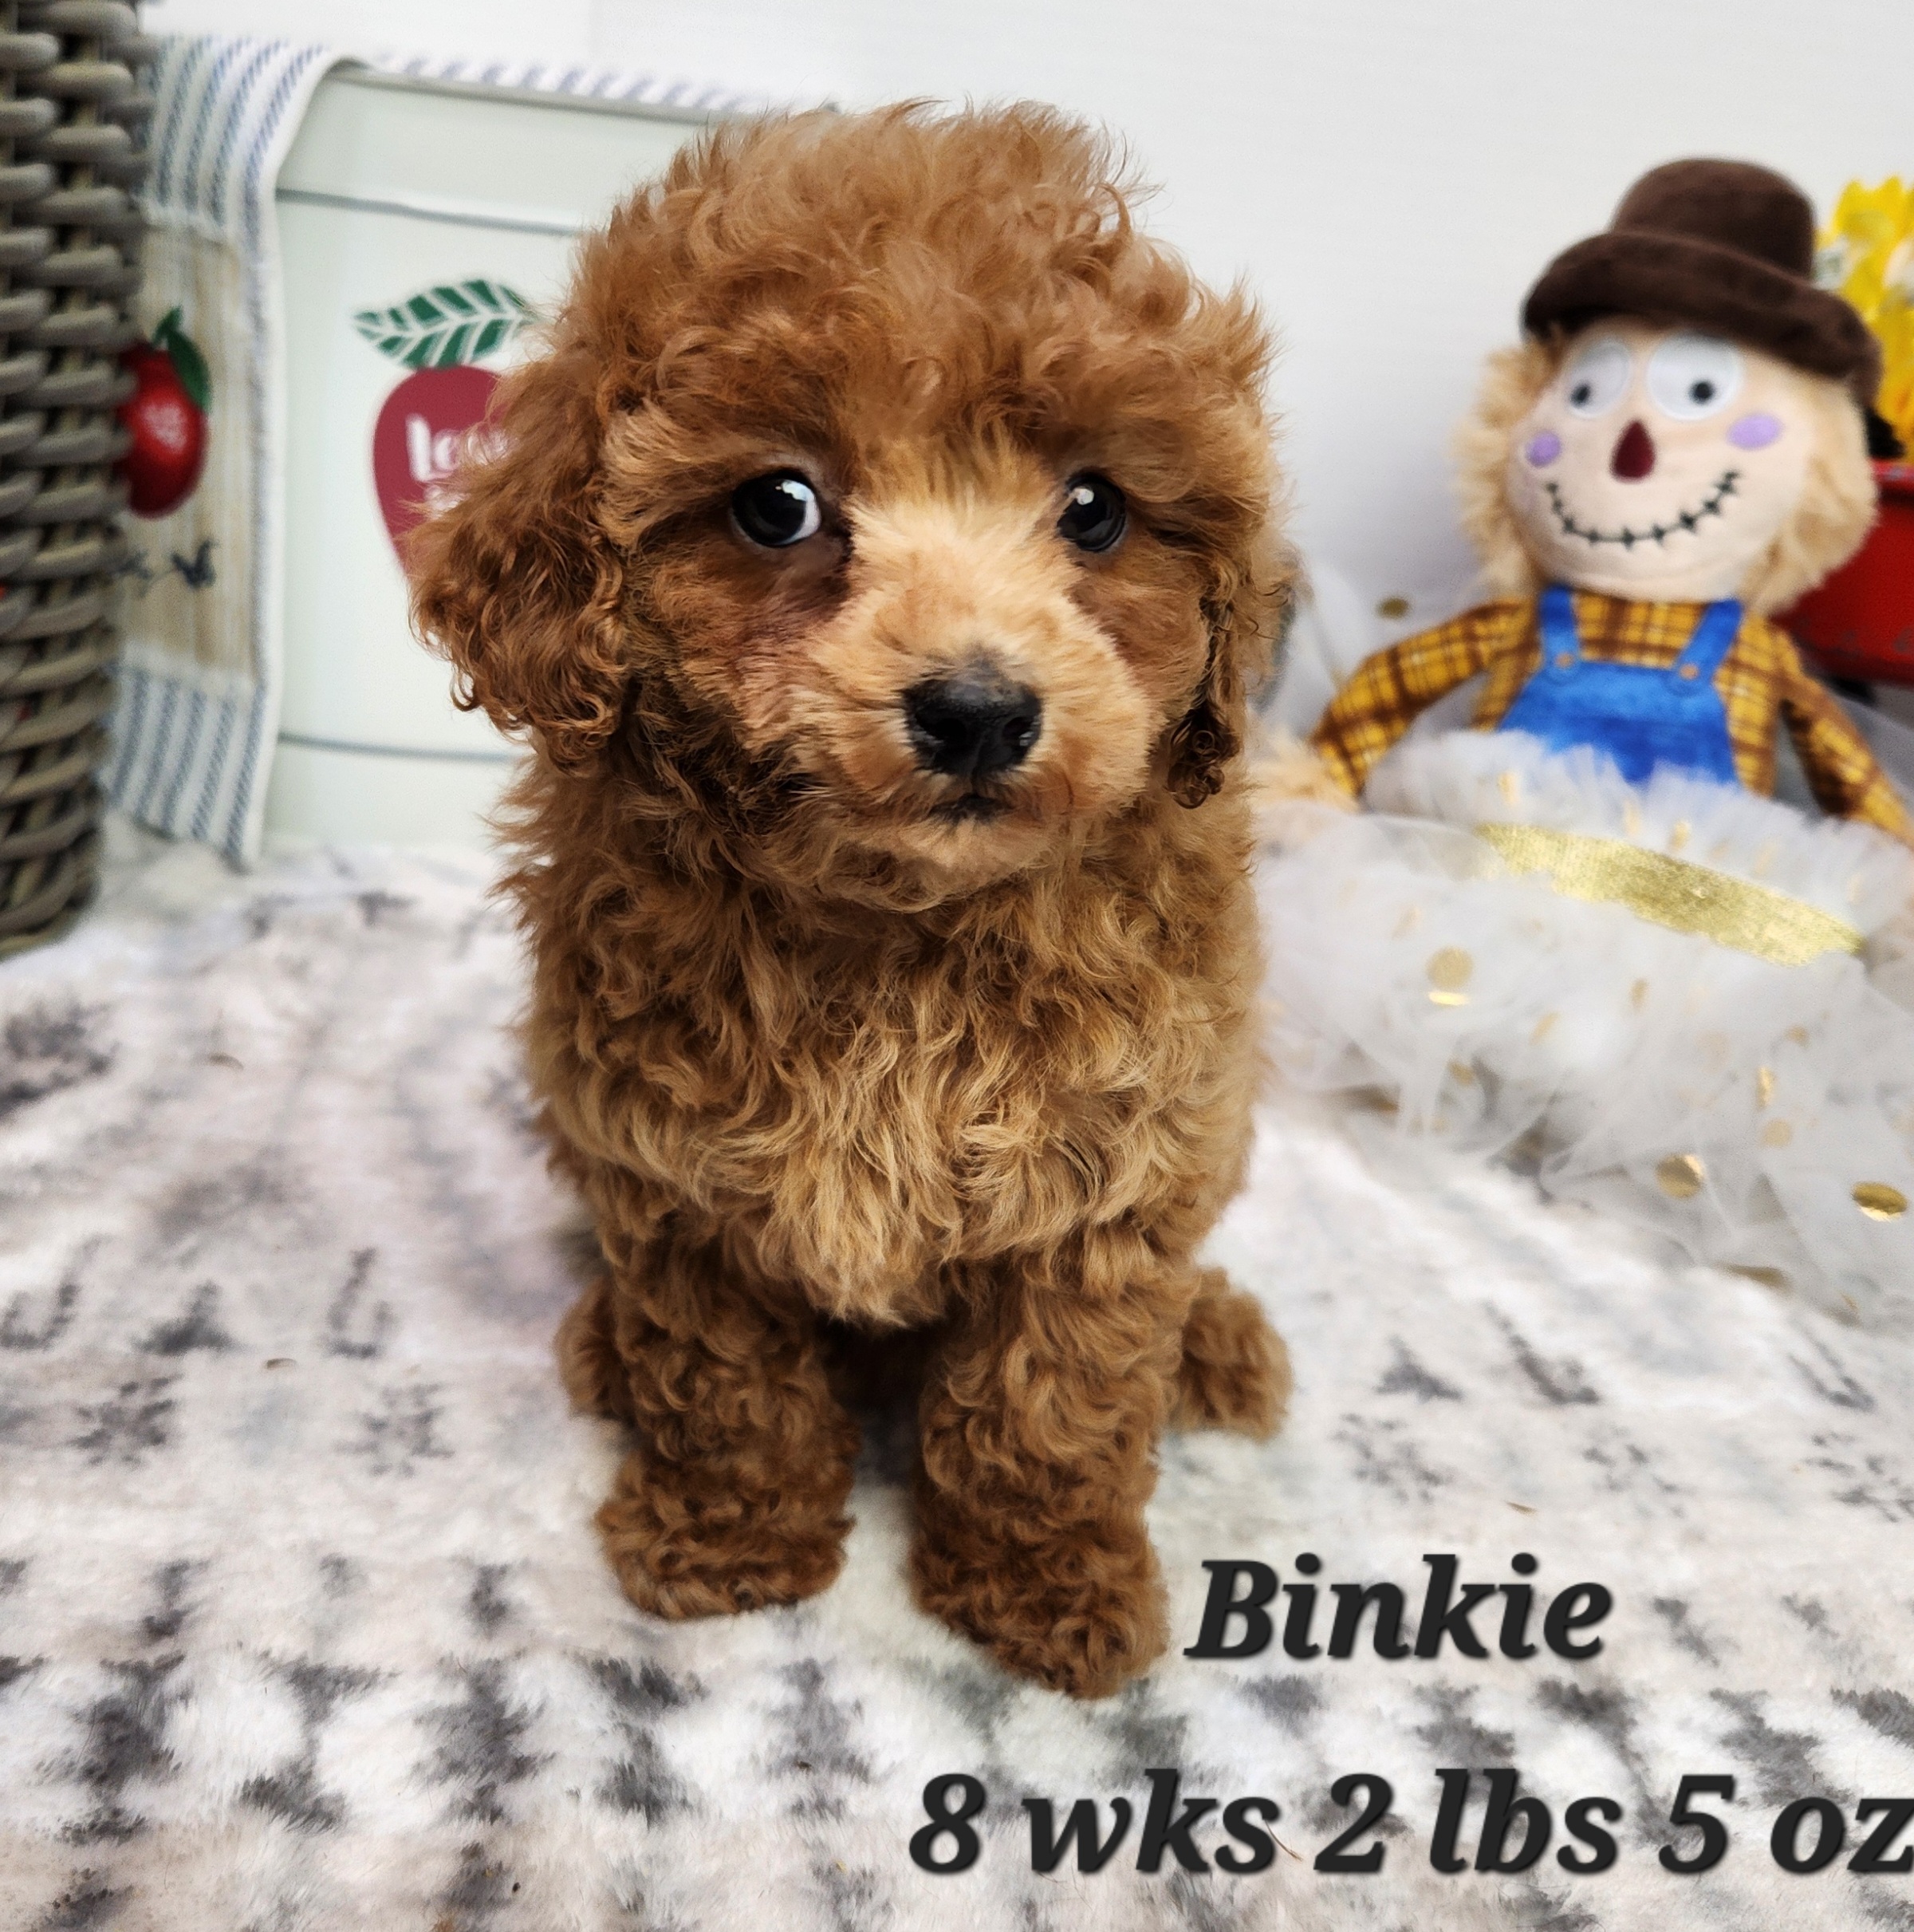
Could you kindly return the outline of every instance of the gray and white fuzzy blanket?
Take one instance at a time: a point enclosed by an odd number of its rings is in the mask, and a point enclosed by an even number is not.
[[[1167,1659],[1124,1696],[1086,1707],[1012,1682],[910,1605],[903,1580],[908,1437],[880,1429],[867,1448],[845,1575],[798,1610],[671,1627],[632,1611],[601,1565],[589,1520],[620,1451],[613,1428],[566,1412],[548,1341],[573,1287],[569,1206],[545,1175],[504,1028],[518,996],[517,947],[476,862],[328,852],[234,877],[197,850],[137,846],[124,832],[108,897],[66,944],[0,966],[0,1926],[75,1932],[531,1932],[931,1928],[1540,1928],[1914,1926],[1914,1876],[1849,1873],[1859,1800],[1914,1795],[1914,1358],[1724,1274],[1669,1269],[1599,1220],[1542,1206],[1513,1177],[1458,1169],[1392,1180],[1366,1163],[1337,1118],[1281,1102],[1265,1117],[1253,1181],[1213,1244],[1286,1333],[1298,1371],[1293,1419],[1271,1445],[1198,1435],[1169,1442],[1153,1516],[1181,1646],[1195,1638],[1209,1559],[1321,1557],[1321,1582],[1394,1580],[1416,1602],[1428,1553],[1455,1553],[1463,1577],[1506,1583],[1514,1552],[1534,1552],[1542,1594],[1597,1579],[1615,1597],[1597,1658],[1509,1658]],[[1187,1795],[1274,1799],[1282,1850],[1262,1873],[1136,1869],[1136,1832],[1100,1872],[1033,1873],[1024,1796],[1146,1799],[1146,1770],[1170,1768]],[[1442,1768],[1512,1767],[1553,1808],[1597,1794],[1621,1807],[1613,1867],[1577,1879],[1548,1855],[1521,1875],[1437,1874],[1428,1858]],[[925,1873],[908,1855],[928,1779],[959,1771],[983,1780],[981,1856],[967,1872]],[[1704,1877],[1661,1868],[1668,1810],[1683,1773],[1733,1775],[1728,1855]],[[1325,1875],[1312,1859],[1349,1817],[1327,1794],[1341,1774],[1384,1775],[1396,1794],[1377,1875]],[[1783,1804],[1822,1795],[1846,1814],[1849,1853],[1815,1875],[1779,1871],[1768,1831]],[[1212,1812],[1192,1836],[1205,1860],[1223,1839]]]

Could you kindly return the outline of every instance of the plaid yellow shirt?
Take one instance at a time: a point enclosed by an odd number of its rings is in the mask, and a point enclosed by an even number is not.
[[[1525,598],[1487,603],[1366,659],[1325,714],[1311,740],[1326,765],[1353,794],[1361,791],[1372,768],[1428,706],[1480,672],[1488,676],[1472,721],[1477,728],[1495,729],[1541,663],[1537,601]],[[1866,743],[1837,702],[1805,669],[1792,641],[1766,618],[1748,612],[1714,680],[1724,706],[1736,772],[1748,791],[1768,796],[1774,790],[1778,725],[1785,721],[1816,799],[1829,814],[1869,821],[1914,844],[1914,823]],[[1577,591],[1573,601],[1583,651],[1589,659],[1666,670],[1681,655],[1705,606],[1696,603],[1643,603]]]

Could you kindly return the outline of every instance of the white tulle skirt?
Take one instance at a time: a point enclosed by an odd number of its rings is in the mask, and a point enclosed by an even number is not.
[[[1259,880],[1269,934],[1272,1047],[1282,1074],[1309,1088],[1361,1090],[1398,1130],[1530,1167],[1546,1189],[1647,1227],[1700,1260],[1811,1297],[1839,1318],[1905,1327],[1914,1317],[1914,855],[1869,826],[1818,818],[1734,788],[1664,770],[1639,787],[1586,749],[1558,755],[1520,734],[1463,731],[1401,745],[1372,775],[1362,812],[1291,806]],[[1565,896],[1544,872],[1515,870],[1475,829],[1517,824],[1628,842],[1802,900],[1866,936],[1867,948],[1786,965],[1644,917],[1621,905]]]

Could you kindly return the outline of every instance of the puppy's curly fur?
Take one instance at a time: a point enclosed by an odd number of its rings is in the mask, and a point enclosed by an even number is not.
[[[922,1388],[914,1579],[920,1601],[1019,1671],[1082,1696],[1107,1693],[1161,1650],[1165,1623],[1143,1513],[1165,1419],[1270,1430],[1287,1395],[1286,1359],[1254,1303],[1191,1257],[1242,1173],[1255,1064],[1250,1021],[1258,976],[1241,759],[1246,693],[1285,595],[1260,390],[1268,343],[1247,301],[1211,294],[1135,227],[1111,153],[1087,131],[1038,108],[942,116],[916,106],[727,127],[700,139],[587,243],[545,353],[502,384],[491,447],[475,454],[412,553],[419,628],[455,661],[466,696],[537,751],[514,798],[515,893],[536,956],[526,1044],[556,1154],[594,1211],[605,1271],[565,1323],[560,1356],[575,1398],[630,1425],[636,1444],[599,1518],[611,1560],[636,1603],[673,1617],[788,1602],[825,1587],[840,1568],[857,1437],[833,1359],[838,1336],[913,1331]],[[1021,763],[965,777],[928,759],[910,694],[959,680],[1034,695],[1042,721]],[[733,507],[740,485],[773,473],[804,478],[821,520],[788,546],[752,542]],[[1073,479],[1113,481],[1128,507],[1121,540],[1092,552],[1059,527]]]

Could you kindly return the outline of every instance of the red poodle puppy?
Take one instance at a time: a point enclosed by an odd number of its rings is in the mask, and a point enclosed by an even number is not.
[[[510,825],[522,861],[510,881],[536,958],[526,1045],[549,1134],[594,1214],[605,1271],[565,1323],[560,1356],[576,1398],[629,1425],[634,1445],[599,1516],[609,1559],[637,1604],[676,1618],[790,1602],[825,1588],[841,1567],[857,1436],[833,1365],[838,1341],[861,1332],[923,1331],[915,1586],[920,1603],[1018,1671],[1083,1697],[1106,1693],[1161,1651],[1166,1620],[1144,1513],[1165,1420],[1271,1430],[1288,1389],[1284,1353],[1253,1302],[1192,1256],[1243,1173],[1257,1059],[1251,1019],[1259,978],[1240,743],[1246,696],[1284,594],[1260,386],[1269,345],[1250,303],[1205,291],[1174,254],[1137,233],[1105,144],[1053,112],[1030,107],[942,116],[914,107],[726,127],[696,141],[587,243],[546,352],[502,385],[493,445],[474,458],[414,551],[419,624],[457,665],[463,697],[534,747]]]

